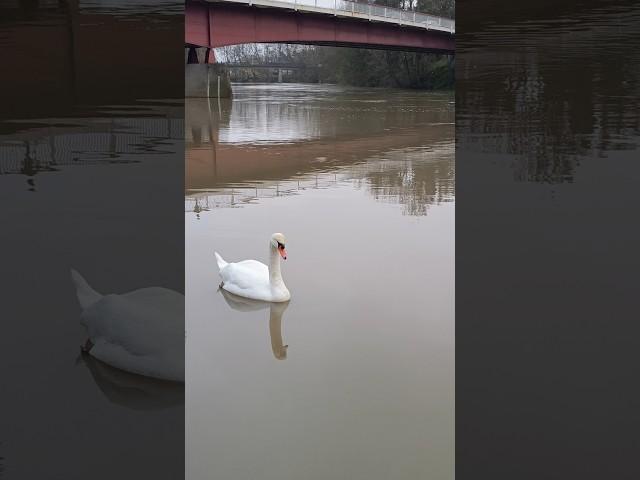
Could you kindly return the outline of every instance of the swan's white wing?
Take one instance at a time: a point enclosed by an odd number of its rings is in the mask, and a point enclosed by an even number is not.
[[[232,284],[241,289],[249,289],[258,286],[262,287],[269,284],[269,271],[267,266],[260,262],[253,260],[248,260],[236,263],[229,263],[220,273],[225,285]]]
[[[83,312],[82,317],[94,346],[90,351],[91,355],[115,367],[132,372],[156,378],[180,381],[184,381],[184,296],[171,290],[160,288],[146,288],[123,295],[107,295]]]
[[[220,273],[223,280],[223,289],[240,296],[261,300],[270,300],[271,292],[268,267],[263,263],[253,260],[248,260],[236,263],[229,263]]]

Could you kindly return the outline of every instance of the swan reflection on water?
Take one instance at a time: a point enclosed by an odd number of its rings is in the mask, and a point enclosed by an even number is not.
[[[78,362],[82,362],[87,367],[98,387],[110,402],[133,410],[144,411],[160,410],[177,406],[184,405],[185,399],[184,383],[159,380],[127,372],[110,366],[83,352],[78,358]]]
[[[289,301],[283,302],[268,302],[249,299],[235,295],[220,288],[219,290],[226,302],[232,309],[243,312],[256,311],[266,309],[270,309],[269,322],[269,327],[273,354],[276,359],[281,360],[286,359],[288,346],[283,344],[282,333],[282,317],[289,305]]]

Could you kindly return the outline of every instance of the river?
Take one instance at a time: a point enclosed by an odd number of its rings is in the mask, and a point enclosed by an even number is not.
[[[186,194],[185,198],[186,274],[186,478],[337,479],[450,479],[454,472],[454,111],[453,94],[292,84],[235,84],[233,101],[188,100],[186,108]],[[214,249],[230,262],[250,258],[267,261],[269,236],[278,230],[286,234],[288,255],[282,272],[293,299],[281,306],[247,305],[221,293]]]

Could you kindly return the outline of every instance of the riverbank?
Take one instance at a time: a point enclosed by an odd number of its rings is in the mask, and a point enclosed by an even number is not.
[[[289,48],[279,47],[273,51],[266,46],[263,52],[245,51],[243,45],[221,49],[220,57],[237,63],[256,64],[265,64],[264,56],[273,61],[281,59],[282,64],[293,66],[289,68],[252,68],[232,69],[231,74],[231,82],[316,83],[364,87],[405,88],[429,90],[454,89],[455,80],[455,61],[453,56],[408,52],[386,51],[351,48],[317,47],[302,47],[296,46]]]

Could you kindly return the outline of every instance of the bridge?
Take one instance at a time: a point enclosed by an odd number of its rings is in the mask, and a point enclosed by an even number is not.
[[[201,1],[187,0],[185,6],[185,45],[190,48],[205,47],[208,51],[203,63],[214,63],[215,59],[208,52],[213,48],[246,43],[279,43],[340,46],[377,49],[453,54],[455,50],[455,20],[426,14],[365,3],[341,0],[207,0]],[[196,63],[192,55],[190,63]]]
[[[230,71],[230,79],[234,81],[234,75],[233,70],[237,76],[239,70],[245,71],[260,70],[270,70],[277,79],[278,83],[282,83],[285,78],[283,74],[298,70],[311,70],[321,68],[321,65],[317,65],[300,63],[274,62],[260,63],[239,62],[235,63],[224,63],[224,68]],[[239,80],[236,76],[235,81]]]
[[[229,69],[271,69],[294,70],[298,70],[320,68],[322,65],[317,65],[298,63],[275,62],[271,63],[259,63],[240,62],[236,63],[224,63],[224,66]]]

